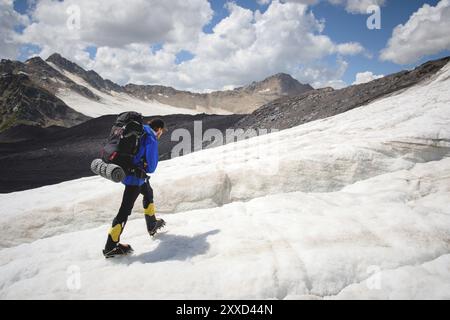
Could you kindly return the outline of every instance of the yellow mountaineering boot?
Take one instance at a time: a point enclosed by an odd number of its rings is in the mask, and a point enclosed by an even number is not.
[[[103,255],[107,258],[111,258],[117,256],[126,255],[134,251],[131,246],[127,244],[123,244],[119,243],[121,233],[122,233],[124,225],[122,224],[116,224],[109,229],[108,238],[106,246],[103,251]]]
[[[154,236],[157,232],[160,229],[165,226],[165,221],[162,219],[156,219],[155,214],[155,208],[154,203],[150,203],[147,207],[148,208],[144,208],[144,213],[148,232],[149,232],[150,236]]]

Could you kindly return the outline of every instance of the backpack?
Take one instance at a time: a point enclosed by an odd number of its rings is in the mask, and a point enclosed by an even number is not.
[[[142,170],[133,163],[133,159],[138,152],[140,143],[140,140],[144,134],[143,121],[143,117],[140,113],[134,112],[123,112],[117,117],[116,121],[112,127],[107,141],[103,146],[101,154],[102,160],[106,163],[111,163],[119,166],[128,174],[136,174],[140,175]]]

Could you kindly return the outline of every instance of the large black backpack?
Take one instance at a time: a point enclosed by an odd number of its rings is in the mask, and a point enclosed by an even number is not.
[[[119,165],[128,174],[140,174],[140,169],[133,164],[133,159],[139,149],[140,140],[144,133],[143,124],[143,117],[140,113],[134,112],[124,112],[119,115],[111,130],[109,137],[102,149],[102,158],[104,162]]]

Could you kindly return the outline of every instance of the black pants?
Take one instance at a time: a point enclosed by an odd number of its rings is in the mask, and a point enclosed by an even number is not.
[[[145,183],[141,186],[125,186],[121,205],[119,210],[117,214],[112,223],[112,227],[109,234],[105,247],[106,250],[110,250],[116,246],[120,239],[120,234],[122,233],[129,216],[131,213],[134,206],[135,202],[140,194],[144,195],[143,196],[143,209],[147,208],[151,204],[153,204],[153,190],[150,185],[148,178]],[[152,228],[151,224],[156,221],[155,215],[146,217],[147,228]],[[113,231],[114,228],[118,228],[117,229]]]

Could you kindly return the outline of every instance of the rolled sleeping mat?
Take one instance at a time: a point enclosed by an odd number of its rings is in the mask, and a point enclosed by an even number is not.
[[[91,163],[91,170],[94,174],[99,175],[100,175],[100,166],[102,165],[103,161],[102,159],[94,159]]]
[[[105,163],[102,159],[94,159],[91,164],[91,171],[94,173],[114,182],[120,182],[126,177],[126,173],[125,172],[120,166],[113,164],[109,164]]]
[[[108,164],[106,170],[106,177],[110,180],[114,182],[120,182],[124,180],[126,176],[126,174],[125,172],[120,166],[112,164]]]

